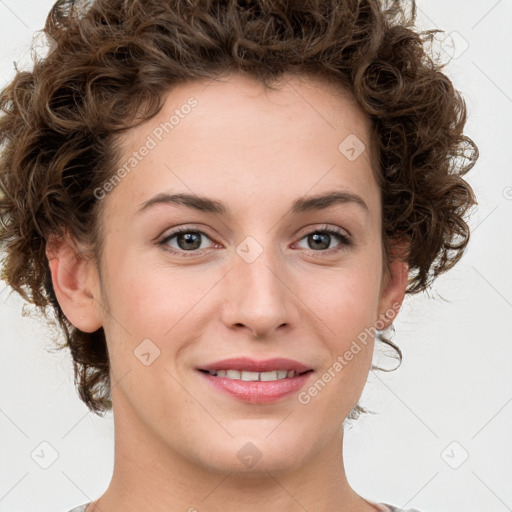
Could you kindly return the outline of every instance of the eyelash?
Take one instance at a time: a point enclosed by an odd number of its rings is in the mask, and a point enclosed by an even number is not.
[[[310,249],[309,251],[316,255],[317,254],[329,254],[345,250],[352,245],[351,238],[341,230],[327,226],[315,229],[304,234],[300,239],[301,240],[313,234],[319,233],[333,235],[340,239],[340,244],[336,247],[323,250],[316,250]],[[163,247],[163,249],[180,257],[190,257],[202,254],[199,249],[190,251],[171,249],[166,244],[172,239],[181,233],[198,233],[210,239],[211,239],[207,234],[200,230],[187,226],[177,228],[160,239],[157,243],[157,245]]]

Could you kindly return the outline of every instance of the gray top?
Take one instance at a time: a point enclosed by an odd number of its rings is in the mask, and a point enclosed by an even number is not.
[[[382,512],[420,512],[416,509],[404,509],[387,504],[383,503],[378,503],[370,502],[382,508]],[[86,512],[86,508],[91,502],[87,503],[72,509],[68,512]]]

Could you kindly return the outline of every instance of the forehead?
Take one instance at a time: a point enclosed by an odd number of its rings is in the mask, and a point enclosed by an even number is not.
[[[163,138],[171,132],[179,137],[181,125],[194,129],[197,135],[201,135],[201,130],[207,130],[208,139],[216,136],[216,131],[209,130],[214,127],[221,133],[230,132],[232,137],[246,138],[253,133],[255,141],[263,141],[265,134],[273,134],[280,130],[290,131],[289,123],[293,121],[293,137],[305,139],[315,133],[330,132],[337,139],[353,133],[367,143],[371,124],[369,117],[360,109],[353,95],[345,88],[321,78],[301,75],[285,75],[273,84],[274,89],[269,89],[255,79],[244,74],[233,74],[213,80],[184,82],[177,85],[164,96],[165,105],[156,117],[132,131],[128,138],[136,139],[158,125],[164,128]],[[244,128],[243,132],[237,131],[241,124]],[[364,153],[363,158],[368,157],[370,153]],[[167,126],[170,120],[173,127]]]
[[[287,75],[276,86],[276,90],[269,90],[252,78],[241,75],[230,75],[215,81],[194,81],[177,85],[167,94],[161,111],[153,118],[124,135],[122,141],[123,154],[121,166],[145,145],[150,148],[117,187],[114,195],[127,197],[135,203],[133,209],[156,193],[178,190],[211,196],[224,193],[227,185],[240,188],[240,196],[231,199],[241,200],[243,196],[261,194],[261,198],[269,198],[278,190],[286,190],[296,197],[341,185],[367,193],[375,188],[370,135],[371,121],[359,108],[350,93],[321,79]]]

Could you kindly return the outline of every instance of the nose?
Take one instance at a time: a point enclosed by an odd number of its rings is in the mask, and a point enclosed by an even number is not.
[[[265,250],[256,260],[250,263],[235,254],[233,268],[226,277],[222,294],[223,299],[222,320],[228,329],[242,331],[247,330],[254,338],[265,339],[271,337],[278,330],[289,330],[297,324],[300,317],[297,307],[298,300],[289,284],[282,266],[278,266],[275,260],[271,260],[268,256],[269,251]]]

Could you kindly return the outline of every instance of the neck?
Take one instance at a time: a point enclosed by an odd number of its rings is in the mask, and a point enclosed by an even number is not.
[[[86,512],[133,512],[150,509],[154,512],[201,512],[205,510],[212,512],[259,512],[263,509],[267,512],[295,512],[305,510],[315,510],[343,512],[375,512],[375,507],[354,492],[347,482],[343,460],[343,432],[341,427],[325,444],[320,452],[312,455],[298,467],[278,469],[259,464],[260,470],[243,473],[228,470],[221,472],[184,457],[171,447],[165,444],[127,408],[117,409],[114,402],[115,456],[113,476],[106,492],[88,508]]]

